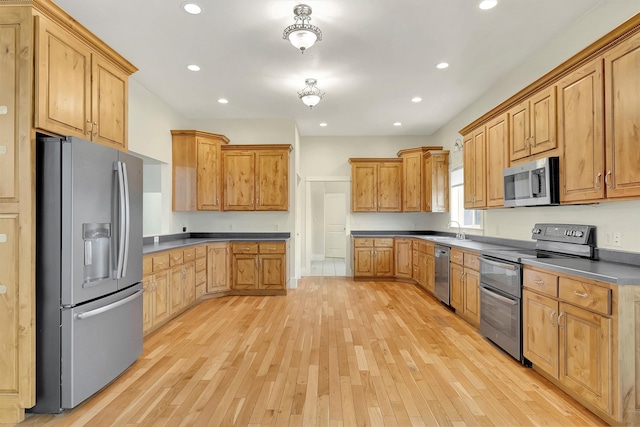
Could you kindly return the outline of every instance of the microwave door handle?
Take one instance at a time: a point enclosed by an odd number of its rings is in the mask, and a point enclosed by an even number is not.
[[[118,161],[114,163],[118,177],[119,214],[118,224],[119,226],[119,238],[117,256],[116,279],[122,278],[122,268],[124,260],[125,230],[126,232],[124,223],[125,219],[125,209],[124,176],[122,170],[122,163]]]
[[[124,193],[125,208],[124,213],[124,225],[125,231],[124,235],[125,237],[121,278],[126,276],[129,252],[130,240],[130,205],[129,182],[127,169],[126,164],[127,163],[121,162],[123,175]]]
[[[530,174],[531,190],[531,192],[533,197],[537,197],[540,193],[540,175],[534,171]]]

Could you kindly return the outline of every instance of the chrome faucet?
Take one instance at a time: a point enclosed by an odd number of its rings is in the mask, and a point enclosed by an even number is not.
[[[461,227],[458,221],[450,221],[448,225],[449,230],[454,223],[457,225],[458,229],[456,236],[457,239],[463,240],[465,239],[465,235],[464,232],[461,231]]]

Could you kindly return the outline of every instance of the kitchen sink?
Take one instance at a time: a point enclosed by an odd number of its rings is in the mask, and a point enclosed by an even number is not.
[[[458,239],[454,237],[446,236],[425,236],[426,239],[438,242],[443,242],[458,241],[463,239]]]

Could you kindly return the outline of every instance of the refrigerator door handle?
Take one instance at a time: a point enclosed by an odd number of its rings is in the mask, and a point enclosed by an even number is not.
[[[126,205],[124,187],[124,177],[122,164],[119,160],[116,164],[116,168],[118,176],[119,212],[119,218],[118,222],[119,228],[119,236],[117,262],[115,278],[119,279],[123,277],[123,272],[122,274],[125,252],[124,248],[125,244],[125,215]]]
[[[81,320],[90,318],[106,312],[110,311],[131,301],[141,296],[144,291],[143,289],[137,291],[133,294],[123,299],[99,308],[85,312],[79,313],[75,315],[76,319]]]
[[[126,164],[127,163],[121,162],[123,175],[124,189],[125,211],[125,235],[124,252],[122,268],[121,277],[126,276],[129,253],[130,227],[130,204],[129,185],[129,181]]]

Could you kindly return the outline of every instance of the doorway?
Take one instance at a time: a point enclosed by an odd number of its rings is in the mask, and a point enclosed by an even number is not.
[[[349,202],[350,180],[349,176],[332,178],[307,178],[306,195],[305,274],[315,276],[346,276],[350,268],[348,260],[349,220],[347,206]]]

